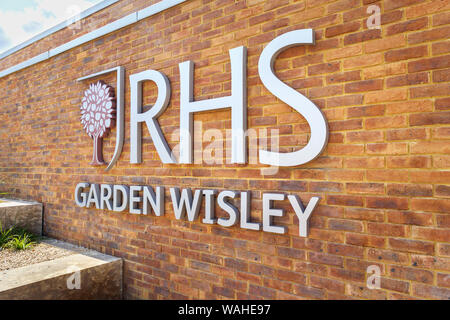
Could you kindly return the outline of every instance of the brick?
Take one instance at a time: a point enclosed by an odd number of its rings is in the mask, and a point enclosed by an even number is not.
[[[348,193],[361,194],[384,194],[385,190],[384,189],[384,184],[376,183],[346,183],[346,190]]]
[[[306,277],[305,275],[290,271],[284,270],[278,270],[277,273],[277,279],[287,281],[303,284],[306,284]]]
[[[325,295],[323,291],[323,290],[311,287],[303,286],[299,285],[295,285],[294,288],[294,293],[302,297],[318,299],[323,299]]]
[[[386,105],[386,113],[389,114],[398,114],[409,113],[424,112],[428,112],[433,111],[433,106],[432,101],[428,100],[421,100],[419,101],[411,101],[396,103],[390,103]]]
[[[350,23],[346,23],[339,25],[327,28],[325,33],[326,37],[332,37],[343,34],[357,31],[361,28],[361,23],[359,21],[355,21]]]
[[[432,22],[433,20],[433,26],[438,26],[448,24],[450,24],[450,16],[449,12],[442,12],[444,13],[440,13],[433,15]]]
[[[409,121],[411,126],[420,126],[429,125],[442,124],[446,124],[450,123],[450,112],[429,112],[431,113],[427,113],[413,114],[409,116]]]
[[[332,50],[330,50],[325,53],[325,57],[327,61],[330,61],[338,59],[356,56],[362,53],[362,47],[361,43],[353,46],[347,46],[343,48],[339,48]]]
[[[385,61],[389,63],[405,60],[414,59],[426,56],[428,51],[426,46],[421,46],[417,47],[413,47],[404,49],[392,50],[385,53]]]
[[[355,232],[362,232],[363,230],[363,225],[361,222],[357,221],[342,220],[336,219],[330,219],[328,223],[328,227],[332,230],[350,231]],[[335,254],[337,254],[332,252],[328,251],[331,253]]]
[[[440,57],[429,58],[418,60],[411,62],[408,63],[408,70],[410,73],[423,71],[430,70],[446,68],[450,67],[450,56],[438,56]]]
[[[308,23],[307,26],[311,28],[316,28],[324,26],[332,25],[338,23],[340,18],[338,14],[334,14],[332,15],[328,15],[324,17],[314,20]]]
[[[344,39],[344,44],[345,46],[357,43],[359,43],[381,38],[381,31],[377,29],[371,29],[373,30],[368,30],[350,34],[345,36]]]
[[[398,8],[410,6],[415,4],[424,2],[424,0],[386,0],[384,4],[384,7],[386,11],[396,9]]]
[[[349,83],[345,85],[345,92],[348,93],[355,93],[359,92],[372,91],[381,90],[383,87],[383,80],[366,80],[362,81]]]
[[[360,247],[350,245],[338,244],[328,244],[327,251],[332,254],[360,258],[362,258],[364,254],[364,249]]]
[[[449,9],[450,5],[445,1],[440,0],[438,1],[433,1],[429,3],[425,3],[415,6],[406,9],[406,16],[408,19],[429,14],[430,14],[441,11],[445,11]]]
[[[419,98],[437,96],[446,96],[450,90],[450,84],[435,84],[433,85],[426,86],[411,88],[410,90],[410,94],[411,98]]]
[[[353,158],[345,159],[344,167],[348,168],[384,168],[385,164],[384,157],[365,157],[361,158],[355,157],[357,158]]]
[[[388,26],[386,29],[386,35],[389,36],[396,34],[403,33],[416,30],[424,29],[427,27],[428,23],[428,17],[422,17],[424,18],[413,19],[415,20],[410,20],[396,24]]]
[[[344,69],[358,69],[369,66],[377,65],[383,63],[383,55],[380,53],[376,53],[372,54],[368,54],[361,56],[352,57],[344,60],[344,66],[343,64]]]
[[[400,76],[392,77],[387,79],[386,84],[387,88],[394,87],[407,86],[420,84],[424,84],[428,83],[428,74],[424,72],[425,73],[417,73]]]
[[[429,226],[433,225],[433,218],[432,214],[426,213],[421,213],[409,211],[387,211],[388,222],[396,224],[418,225],[423,226]]]
[[[450,288],[450,276],[449,274],[441,273],[437,273],[437,285],[440,287],[445,287]]]
[[[430,30],[419,32],[418,32],[408,35],[408,43],[411,44],[417,44],[429,41],[432,41],[440,39],[447,39],[450,35],[450,26],[446,26],[448,27],[437,28]]]
[[[389,37],[388,37],[381,39],[368,42],[364,44],[365,52],[368,53],[372,53],[381,51],[385,51],[390,49],[394,49],[406,46],[406,39],[405,35],[401,34],[400,34]]]
[[[388,290],[406,293],[409,293],[410,284],[406,281],[403,281],[386,278],[381,278],[380,281],[380,287],[384,289],[388,289]]]
[[[367,230],[369,234],[373,234],[381,236],[402,237],[406,236],[406,230],[404,226],[400,225],[381,223],[377,223],[371,222],[367,224]],[[386,205],[383,206],[386,207]]]
[[[341,293],[345,293],[345,285],[343,282],[326,278],[314,276],[310,276],[310,282],[311,286],[322,289],[326,289],[328,291],[338,292]]]
[[[413,294],[417,296],[426,298],[431,299],[441,299],[446,300],[450,299],[450,289],[444,288],[440,288],[435,286],[431,286],[422,284],[414,284],[413,287]]]
[[[419,197],[423,197],[432,196],[433,192],[431,186],[414,185],[402,184],[390,184],[387,188],[387,194],[393,196],[404,196]]]
[[[448,153],[448,150],[450,150],[450,146],[448,146],[448,143],[444,141],[418,141],[420,142],[415,142],[411,144],[411,153],[416,154],[424,154],[443,153]]]
[[[322,63],[324,64],[315,65],[308,67],[308,75],[317,75],[325,73],[330,73],[334,72],[339,71],[340,67],[340,63]]]
[[[386,292],[379,290],[374,290],[368,289],[366,285],[356,285],[348,283],[347,285],[346,283],[346,289],[351,295],[360,299],[379,300],[386,300],[387,296]]]
[[[432,283],[433,279],[433,275],[432,273],[428,271],[415,268],[398,266],[390,266],[388,269],[390,275],[396,278],[404,279],[419,282],[428,283]]]
[[[370,104],[374,104],[382,102],[388,102],[395,101],[406,100],[408,94],[407,89],[403,88],[396,88],[394,89],[387,89],[382,91],[382,95],[380,92],[369,92],[365,94],[365,103]]]
[[[327,12],[328,14],[333,13],[344,11],[348,9],[356,6],[359,5],[359,1],[357,0],[340,0],[327,6]]]
[[[435,106],[436,110],[449,110],[450,108],[450,98],[442,98],[440,99],[435,99]]]
[[[370,106],[366,106],[354,107],[350,108],[347,110],[347,114],[348,118],[367,117],[384,115],[385,110],[385,106],[383,105],[374,105]]]
[[[357,246],[372,247],[380,248],[385,247],[385,238],[381,237],[374,236],[362,234],[358,234],[346,233],[346,243],[349,244]]]
[[[339,256],[329,254],[325,253],[310,252],[309,255],[309,260],[314,263],[329,265],[334,266],[343,267],[343,258]]]
[[[414,183],[447,183],[450,176],[450,172],[439,170],[441,171],[420,172],[422,171],[412,172],[410,174],[410,181]]]
[[[356,271],[343,269],[338,268],[330,267],[330,276],[347,281],[363,282],[365,277],[364,273]]]
[[[449,40],[445,41],[432,43],[432,52],[434,56],[441,54],[448,53],[450,52],[450,41]]]
[[[309,190],[312,192],[342,192],[344,186],[340,183],[330,182],[310,182],[309,185]]]
[[[441,214],[443,215],[437,215],[436,218],[436,224],[438,228],[450,228],[450,216],[445,214]]]
[[[450,212],[450,200],[444,199],[412,199],[411,202],[411,209],[414,210],[429,212],[434,212],[439,213]]]
[[[276,293],[277,292],[273,289],[268,288],[260,286],[254,285],[255,284],[250,284],[249,289],[249,293],[252,295],[258,296],[269,299],[275,299]]]
[[[380,210],[375,209],[357,208],[346,208],[345,213],[345,217],[351,219],[363,220],[370,221],[380,222],[384,221],[384,212]]]
[[[436,82],[449,82],[450,80],[450,69],[446,69],[442,70],[438,70],[433,72],[433,81]]]
[[[335,74],[327,76],[327,83],[330,84],[338,83],[343,82],[354,81],[361,80],[361,78],[360,71],[349,71],[351,72],[347,72]]]
[[[398,129],[390,130],[386,132],[386,140],[390,141],[403,140],[409,140],[424,139],[428,136],[425,129],[412,128],[410,129]]]
[[[379,154],[390,155],[405,154],[407,153],[408,145],[404,143],[375,143],[373,144],[368,144],[367,147],[367,153],[370,154],[374,154],[381,155]]]
[[[333,205],[354,206],[362,206],[362,201],[359,197],[345,196],[329,196],[327,202],[328,204]]]
[[[431,161],[430,157],[426,156],[394,156],[390,157],[387,157],[387,167],[390,168],[426,168],[430,167],[431,163]]]
[[[369,130],[385,128],[397,128],[406,126],[406,122],[407,118],[405,116],[401,115],[401,116],[379,117],[366,119],[365,122],[365,128]]]
[[[409,258],[407,254],[405,253],[395,252],[387,250],[372,248],[368,250],[368,257],[373,260],[380,261],[393,262],[402,264],[409,263]]]
[[[402,251],[417,253],[421,253],[426,254],[433,255],[435,251],[435,248],[434,243],[416,240],[390,238],[389,241],[389,245],[392,249]]]
[[[383,64],[379,66],[369,68],[365,68],[362,72],[363,72],[363,78],[367,79],[371,79],[376,78],[392,75],[403,74],[407,72],[407,66],[405,62],[395,62],[397,63]]]
[[[442,185],[437,185],[435,188],[436,196],[446,197],[450,197],[450,186]]]
[[[403,198],[396,198],[390,197],[386,198],[378,197],[370,197],[366,198],[367,202],[367,207],[370,208],[382,208],[386,209],[407,210],[409,207],[408,200]]]

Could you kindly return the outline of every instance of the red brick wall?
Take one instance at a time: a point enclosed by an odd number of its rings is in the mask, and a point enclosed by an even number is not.
[[[190,0],[185,3],[46,61],[0,79],[0,191],[11,192],[10,196],[44,202],[45,234],[125,258],[125,294],[126,298],[263,299],[344,299],[348,298],[391,299],[448,299],[450,295],[450,87],[449,83],[450,65],[450,3],[445,0],[274,0],[270,1],[252,0]],[[143,164],[129,164],[129,75],[149,69],[163,71],[172,83],[172,100],[159,122],[172,148],[178,143],[172,134],[179,126],[179,63],[188,60],[195,61],[195,98],[203,99],[231,94],[228,49],[244,45],[248,47],[248,128],[280,128],[282,151],[293,150],[306,143],[309,129],[304,119],[269,93],[262,85],[257,73],[257,62],[263,47],[278,35],[301,28],[313,28],[316,33],[316,45],[291,48],[281,54],[275,64],[278,76],[317,104],[325,114],[330,127],[330,140],[322,156],[305,165],[280,169],[277,175],[265,176],[260,174],[261,165],[162,165],[144,126]],[[299,195],[305,204],[313,195],[323,198],[312,217],[309,238],[298,238],[298,221],[287,201],[281,204],[287,214],[275,223],[288,227],[288,234],[282,235],[175,220],[170,201],[166,201],[165,217],[141,216],[76,207],[73,194],[76,183],[83,182],[164,186],[169,200],[168,187],[177,187],[252,190],[252,220],[261,221],[261,193],[271,191],[282,191]],[[126,139],[123,153],[114,169],[107,173],[101,168],[91,167],[92,143],[79,122],[81,97],[88,84],[76,82],[76,78],[118,65],[126,67]],[[84,29],[74,34],[65,29],[1,61],[1,70],[40,53],[50,44],[58,45],[152,3],[148,1],[124,0],[84,20]],[[203,121],[203,128],[230,129],[230,110],[195,114],[195,121]],[[382,30],[368,30],[366,8],[371,4],[379,4],[382,14]],[[371,265],[379,266],[382,272],[381,289],[371,290],[366,287],[366,268]],[[115,143],[115,131],[105,140],[104,153],[106,159],[111,159]],[[144,87],[145,104],[155,100],[155,86],[146,83]],[[115,77],[107,76],[101,78],[115,87]]]

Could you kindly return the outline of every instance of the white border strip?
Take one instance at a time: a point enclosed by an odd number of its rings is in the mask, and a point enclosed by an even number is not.
[[[81,45],[101,37],[125,27],[133,24],[141,20],[161,12],[188,0],[162,0],[160,2],[128,15],[102,27],[86,34],[55,48],[49,50],[37,56],[4,70],[0,71],[0,79],[8,75],[43,61]]]
[[[109,6],[121,0],[105,0],[89,8],[77,15],[66,20],[51,28],[40,33],[28,40],[0,54],[0,59],[2,59],[46,37],[63,29],[71,24],[81,20]]]

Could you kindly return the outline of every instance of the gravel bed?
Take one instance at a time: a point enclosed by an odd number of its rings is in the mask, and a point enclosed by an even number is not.
[[[91,250],[80,247],[61,241],[53,239],[44,239],[29,249],[16,251],[11,249],[0,249],[0,271],[4,271],[51,260],[78,253],[87,253]]]

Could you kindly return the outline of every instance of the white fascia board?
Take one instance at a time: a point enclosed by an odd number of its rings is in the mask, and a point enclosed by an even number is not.
[[[146,18],[163,11],[186,1],[187,0],[167,0],[165,1],[161,1],[153,5],[143,9],[137,12],[137,17],[138,21],[139,21]]]
[[[89,8],[77,15],[60,23],[57,25],[40,33],[28,40],[0,54],[0,60],[40,40],[54,33],[63,29],[68,26],[89,16],[117,2],[121,0],[105,0]]]
[[[30,59],[18,64],[11,67],[5,70],[0,71],[0,78],[1,78],[7,75],[15,72],[21,70],[30,66],[46,60],[49,58],[49,52],[47,51],[43,53]]]
[[[96,39],[125,27],[134,23],[137,22],[137,12],[131,14],[106,25],[75,39],[49,51],[49,57],[52,57],[81,45],[88,42]]]
[[[56,48],[51,49],[37,56],[4,70],[0,71],[0,78],[1,78],[18,71],[43,61],[88,42],[94,40],[125,27],[133,24],[145,18],[146,18],[189,0],[162,0],[155,4],[141,10],[128,15],[102,27],[77,38],[62,45]],[[119,0],[104,1],[111,4]],[[98,5],[104,4],[103,2]],[[44,37],[50,34],[50,33],[44,36]]]

